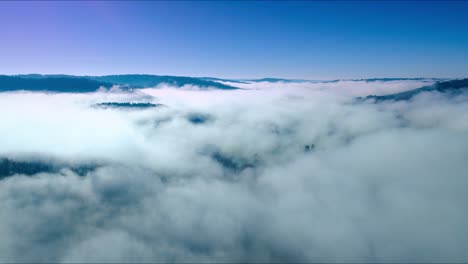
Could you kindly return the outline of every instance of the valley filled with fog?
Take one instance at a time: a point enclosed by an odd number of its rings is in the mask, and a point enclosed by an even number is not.
[[[468,81],[420,79],[310,81],[271,79],[260,80],[182,79],[145,79],[142,87],[124,85],[129,79],[113,83],[117,78],[94,77],[88,81],[78,80],[94,89],[67,92],[57,89],[7,89],[0,94],[0,220],[0,262],[326,262],[462,262],[468,260],[468,214],[466,210],[468,171]],[[18,87],[29,85],[12,79]]]

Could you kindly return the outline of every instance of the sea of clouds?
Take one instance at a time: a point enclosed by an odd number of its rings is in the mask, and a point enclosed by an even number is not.
[[[0,93],[0,157],[26,162],[66,164],[57,172],[44,171],[33,175],[11,175],[0,180],[0,262],[421,262],[468,262],[468,191],[468,97],[465,93],[452,98],[438,93],[423,93],[408,101],[378,103],[355,100],[356,96],[389,94],[421,87],[428,82],[406,80],[386,82],[344,81],[333,83],[260,83],[232,84],[244,89],[227,91],[195,89],[191,87],[173,88],[167,85],[130,92],[118,90],[79,94],[14,92]],[[153,102],[165,106],[143,109],[96,108],[92,105],[102,102]],[[94,168],[81,176],[68,167],[91,164]]]

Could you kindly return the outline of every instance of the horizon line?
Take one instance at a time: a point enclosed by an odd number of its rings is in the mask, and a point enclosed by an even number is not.
[[[85,77],[93,77],[133,75],[143,75],[167,77],[177,77],[200,78],[207,78],[230,80],[251,80],[274,79],[278,80],[299,81],[322,81],[353,80],[392,79],[412,80],[421,79],[467,79],[468,77],[420,77],[422,76],[414,77],[394,77],[396,76],[388,77],[368,77],[334,78],[329,78],[324,79],[316,78],[311,79],[305,78],[298,78],[276,77],[267,76],[265,77],[252,77],[248,78],[244,77],[239,78],[206,76],[175,75],[162,74],[144,73],[126,73],[104,74],[93,75],[91,74],[78,74],[56,73],[26,73],[8,74],[4,74],[0,73],[0,76],[15,76],[34,75],[49,76],[60,75],[64,76]]]

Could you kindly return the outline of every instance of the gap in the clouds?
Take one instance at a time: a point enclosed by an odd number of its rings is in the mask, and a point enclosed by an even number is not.
[[[102,165],[95,163],[69,164],[62,162],[54,160],[41,158],[23,159],[19,159],[4,157],[0,157],[0,179],[10,177],[16,175],[23,175],[32,176],[41,173],[58,173],[63,170],[67,169],[71,171],[80,176],[84,176],[91,172],[92,172],[99,168]]]
[[[204,113],[196,112],[191,112],[193,113],[188,113],[186,117],[189,122],[195,125],[206,124],[204,123],[210,122],[214,120],[214,118],[212,115]]]

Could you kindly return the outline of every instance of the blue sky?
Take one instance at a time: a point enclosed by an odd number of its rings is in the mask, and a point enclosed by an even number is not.
[[[89,74],[93,75],[131,73],[139,73],[236,78],[275,77],[317,79],[386,77],[468,77],[468,2],[459,1],[451,2],[436,1],[428,2],[369,2],[279,2],[244,1],[202,2],[166,2],[158,1],[96,2],[92,1],[70,2],[63,1],[47,2],[10,2],[0,1],[0,74],[41,73]]]

